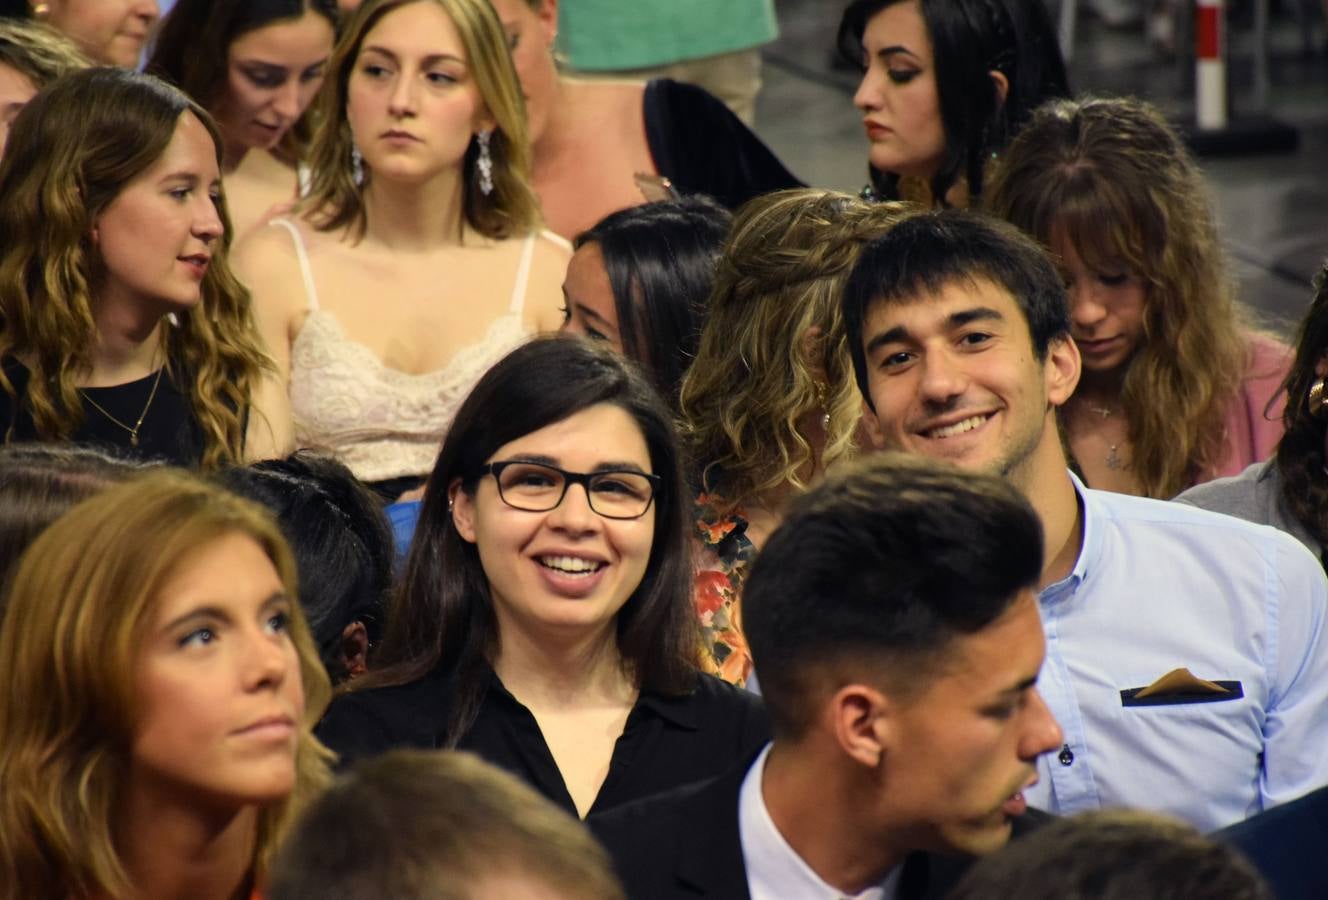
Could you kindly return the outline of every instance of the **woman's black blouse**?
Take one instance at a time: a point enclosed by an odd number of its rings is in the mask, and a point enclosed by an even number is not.
[[[102,388],[81,388],[82,422],[70,438],[71,443],[99,448],[117,456],[148,461],[157,461],[187,468],[196,468],[201,462],[205,446],[204,436],[189,397],[181,391],[169,372],[163,372],[156,394],[148,405],[157,373],[125,384]],[[16,410],[13,396],[0,388],[0,443],[39,440],[30,410],[23,401],[31,373],[25,366],[11,358],[4,361],[4,371],[20,400]],[[130,431],[107,418],[106,412],[131,428],[143,416],[136,446],[132,445]],[[106,411],[98,410],[88,398]]]
[[[588,814],[596,813],[679,786],[718,775],[744,759],[770,739],[768,721],[760,698],[711,676],[699,674],[692,692],[675,698],[642,691],[613,750],[608,774]],[[449,713],[447,677],[432,673],[413,683],[346,694],[334,701],[316,731],[319,738],[340,756],[341,766],[395,748],[433,748],[442,746]],[[508,692],[495,673],[488,672],[489,686],[474,723],[455,748],[470,751],[519,777],[574,816],[576,808],[533,714]]]

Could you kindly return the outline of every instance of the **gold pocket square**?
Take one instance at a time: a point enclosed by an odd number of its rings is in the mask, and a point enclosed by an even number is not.
[[[1152,696],[1170,694],[1223,694],[1230,693],[1229,689],[1215,682],[1198,678],[1183,666],[1172,670],[1134,694],[1135,699],[1143,699]]]
[[[1240,681],[1212,681],[1199,678],[1186,668],[1182,667],[1170,671],[1145,687],[1120,690],[1122,704],[1126,706],[1160,706],[1235,700],[1243,697],[1243,688]]]

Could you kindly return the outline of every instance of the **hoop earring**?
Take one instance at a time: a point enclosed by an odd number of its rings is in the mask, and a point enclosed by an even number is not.
[[[364,184],[365,178],[365,173],[362,154],[356,145],[352,143],[350,154],[352,179],[356,187],[360,187]]]
[[[1328,399],[1325,395],[1325,378],[1319,378],[1310,387],[1307,398],[1306,407],[1309,414],[1313,417],[1319,416],[1328,404]]]
[[[478,153],[476,163],[476,167],[478,175],[478,186],[481,193],[486,196],[492,193],[494,186],[492,175],[493,164],[490,149],[490,142],[491,130],[485,130],[477,133]]]

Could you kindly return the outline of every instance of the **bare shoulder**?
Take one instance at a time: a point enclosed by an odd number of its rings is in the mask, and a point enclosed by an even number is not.
[[[536,238],[532,254],[530,274],[525,305],[525,319],[528,325],[538,331],[545,332],[557,330],[561,326],[563,319],[562,309],[564,301],[562,291],[562,285],[572,252],[570,243],[560,236],[548,231],[542,231]]]

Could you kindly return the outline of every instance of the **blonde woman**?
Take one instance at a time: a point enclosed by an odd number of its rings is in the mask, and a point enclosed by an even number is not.
[[[228,266],[228,219],[220,182],[220,140],[209,114],[179,91],[157,79],[114,68],[94,68],[64,76],[35,97],[14,122],[0,169],[0,441],[69,441],[107,445],[133,456],[204,468],[275,454],[287,444],[285,400],[252,318],[248,294]]]
[[[696,356],[681,387],[682,432],[700,476],[695,536],[702,552],[693,595],[705,634],[706,665],[726,679],[742,685],[751,673],[751,657],[741,630],[740,596],[748,567],[765,540],[781,522],[787,502],[819,480],[829,465],[854,453],[861,402],[856,392],[838,296],[863,244],[882,233],[900,216],[900,204],[870,204],[843,194],[809,188],[774,193],[751,202],[739,211],[719,263],[707,320]]]
[[[1061,419],[1075,467],[1090,487],[1166,499],[1197,483],[1237,473],[1272,454],[1282,433],[1280,389],[1292,359],[1287,346],[1251,330],[1226,264],[1203,175],[1179,136],[1154,107],[1133,98],[1057,100],[1039,109],[1006,150],[993,177],[988,198],[991,210],[1035,237],[1054,253],[1070,293],[1073,337],[1081,354],[1083,373],[1074,396],[1061,409]]]
[[[326,783],[328,755],[309,730],[326,704],[330,689],[297,602],[294,566],[279,531],[257,507],[183,473],[160,470],[87,499],[60,519],[29,547],[14,577],[0,641],[0,899],[188,897],[204,900],[245,897],[261,882],[277,843],[295,812]]]
[[[259,231],[241,246],[240,265],[255,294],[260,319],[288,385],[298,442],[330,449],[359,477],[390,498],[421,485],[461,400],[486,369],[534,332],[555,330],[561,323],[561,284],[570,250],[540,233],[537,203],[529,185],[529,159],[522,99],[501,26],[487,0],[369,0],[351,18],[331,60],[317,108],[319,125],[311,149],[312,188],[300,215]]]

